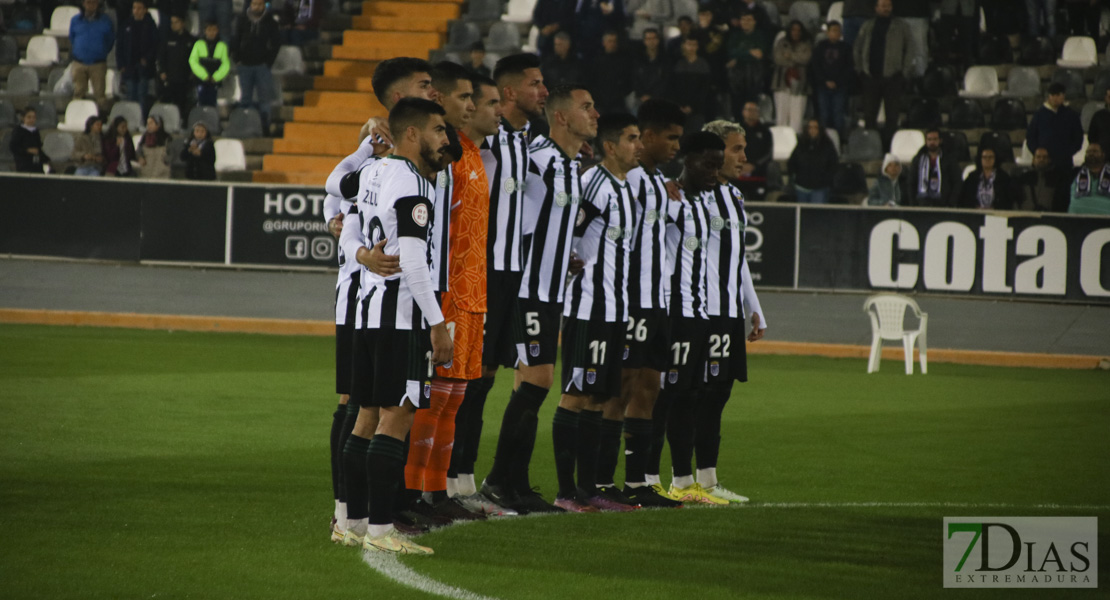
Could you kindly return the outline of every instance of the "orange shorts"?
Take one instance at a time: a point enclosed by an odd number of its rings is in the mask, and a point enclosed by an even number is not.
[[[454,343],[453,359],[449,369],[439,365],[435,370],[438,377],[470,380],[481,378],[481,370],[484,323],[484,314],[464,311],[457,307],[451,292],[446,292],[441,295],[442,310],[449,331],[452,335]]]

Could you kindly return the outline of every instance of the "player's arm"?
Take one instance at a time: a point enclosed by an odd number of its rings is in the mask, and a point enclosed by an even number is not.
[[[745,256],[742,261],[741,274],[741,291],[742,309],[745,313],[745,318],[749,317],[753,328],[747,340],[754,342],[763,338],[767,325],[758,297],[755,291],[748,263]]]
[[[420,196],[409,196],[397,200],[392,207],[396,214],[398,240],[400,251],[399,260],[401,268],[401,274],[413,297],[431,328],[431,339],[433,350],[433,363],[444,364],[451,361],[453,353],[453,342],[447,330],[446,323],[435,297],[431,275],[427,262],[427,233],[432,207],[427,198]]]
[[[343,159],[328,176],[325,186],[325,191],[340,198],[354,198],[355,193],[344,194],[341,185],[345,176],[356,172],[363,163],[374,154],[374,148],[371,137],[361,143],[356,151]],[[357,185],[357,175],[354,183]]]
[[[335,195],[328,194],[325,199],[323,207],[323,213],[326,224],[327,223],[329,232],[338,240],[341,235],[344,216],[343,204],[343,200]]]

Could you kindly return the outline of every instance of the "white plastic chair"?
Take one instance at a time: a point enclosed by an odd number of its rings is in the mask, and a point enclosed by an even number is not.
[[[843,21],[843,11],[844,1],[838,1],[832,3],[829,8],[826,18],[826,23],[834,21],[841,22]]]
[[[971,98],[990,98],[1000,94],[1000,86],[997,72],[993,66],[970,66],[964,76],[964,89],[958,92],[960,97]]]
[[[148,12],[156,25],[160,25],[160,11],[156,8],[150,7],[152,8],[148,8]]]
[[[975,164],[968,164],[964,169],[962,175],[961,181],[966,181],[972,172],[977,168]]]
[[[881,294],[868,297],[864,304],[864,310],[870,317],[872,325],[872,344],[867,373],[878,372],[883,340],[902,340],[905,357],[905,368],[907,376],[913,374],[913,350],[915,342],[919,351],[919,357],[922,374],[927,374],[927,359],[926,334],[928,315],[922,312],[914,300],[906,296],[895,294]],[[914,316],[920,320],[919,329],[911,330],[905,328],[904,321],[907,307],[912,309]]]
[[[1066,39],[1065,43],[1062,50],[1061,57],[1057,62],[1057,66],[1068,68],[1086,68],[1096,65],[1098,61],[1098,53],[1094,39],[1084,36],[1073,36]]]
[[[531,22],[533,9],[537,0],[509,0],[501,20],[505,22],[521,24]]]
[[[797,135],[793,128],[786,126],[781,126],[777,125],[770,128],[772,136],[773,152],[773,160],[788,160],[797,145]]]
[[[51,15],[49,28],[43,34],[61,37],[67,37],[69,32],[69,28],[73,17],[81,13],[81,9],[75,6],[70,6],[65,5],[56,7]]]
[[[59,130],[71,132],[83,132],[88,118],[99,114],[97,106],[93,100],[81,99],[74,99],[68,103],[63,120],[58,126]]]
[[[1082,145],[1078,152],[1074,153],[1072,160],[1073,162],[1072,167],[1082,167],[1085,161],[1085,154],[1089,144],[1089,139],[1087,135],[1082,136]]]
[[[1041,82],[1039,74],[1035,67],[1018,65],[1013,67],[1009,72],[1007,78],[1007,89],[1001,95],[1005,97],[1013,97],[1022,98],[1038,96],[1042,95],[1041,86]]]
[[[20,60],[19,65],[36,66],[49,66],[58,63],[60,59],[59,47],[56,38],[51,35],[38,35],[31,38],[28,43],[26,50],[26,58]]]
[[[241,141],[236,139],[220,139],[215,141],[214,148],[216,156],[215,167],[216,172],[239,171],[243,171],[247,169],[245,153],[243,145]]]
[[[925,144],[925,139],[924,135],[921,131],[913,129],[904,129],[896,131],[891,141],[890,152],[896,156],[902,164],[906,165],[910,163],[918,152]]]
[[[522,52],[535,53],[538,49],[539,30],[536,26],[532,26],[529,31],[527,42],[521,49]]]
[[[280,46],[280,48],[271,70],[274,75],[303,74],[307,71],[301,48],[297,46],[287,45]]]
[[[1028,147],[1027,142],[1023,142],[1020,155],[1015,158],[1015,164],[1019,166],[1031,166],[1034,158]]]

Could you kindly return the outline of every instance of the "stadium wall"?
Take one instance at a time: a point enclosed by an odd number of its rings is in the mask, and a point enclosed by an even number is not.
[[[797,290],[890,291],[1030,299],[1110,305],[1110,218],[1036,213],[750,203],[746,242],[754,282],[760,287]],[[336,245],[323,220],[323,189],[292,185],[220,184],[134,181],[0,174],[0,253],[12,255],[281,268],[328,269],[336,265]],[[720,221],[712,227],[737,227],[742,225]]]

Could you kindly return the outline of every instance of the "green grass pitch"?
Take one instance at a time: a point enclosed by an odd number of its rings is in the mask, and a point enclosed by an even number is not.
[[[750,360],[751,383],[736,386],[725,416],[721,483],[754,499],[751,506],[511,519],[448,528],[420,538],[438,552],[434,558],[402,558],[404,564],[440,582],[501,599],[625,598],[780,598],[1097,597],[1097,590],[953,591],[941,589],[942,516],[1102,516],[1101,548],[1110,551],[1110,493],[1108,435],[1110,431],[1110,373],[931,365],[930,375],[906,377],[899,362],[885,361],[879,374],[865,375],[865,360],[754,356]],[[333,340],[320,338],[0,325],[0,598],[431,598],[426,594],[387,580],[362,562],[358,551],[329,544],[326,531],[332,508],[327,440],[333,409]],[[550,498],[555,486],[550,436],[554,394],[543,407],[532,478]],[[479,478],[488,468],[511,377],[503,371],[486,409]],[[1102,587],[1110,585],[1105,559],[1099,567]],[[1093,508],[1034,508],[1048,504]],[[895,506],[849,506],[874,502]]]

